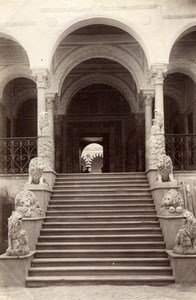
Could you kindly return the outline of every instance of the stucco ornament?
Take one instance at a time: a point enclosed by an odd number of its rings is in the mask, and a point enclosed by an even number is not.
[[[22,214],[23,217],[30,218],[41,217],[42,215],[42,210],[40,206],[40,204],[35,195],[32,191],[25,189],[24,190],[17,194],[15,200],[15,210]]]
[[[161,131],[161,125],[157,119],[153,119],[153,124],[151,128],[149,140],[149,168],[157,168],[157,159],[160,154],[165,154],[165,144],[164,135]]]
[[[40,112],[39,117],[39,128],[40,132],[38,140],[38,156],[42,158],[43,160],[44,171],[49,171],[53,170],[53,166],[54,150],[52,137],[50,133],[49,123],[48,118],[48,113],[46,112]]]
[[[31,159],[29,166],[29,175],[28,184],[36,184],[43,185],[43,184],[47,185],[47,183],[43,175],[44,169],[43,159],[39,157],[38,157]]]
[[[49,126],[48,113],[44,111],[43,111],[39,113],[39,118],[38,122],[40,131],[40,135],[42,136],[46,136],[50,135],[49,132]]]
[[[182,225],[176,237],[175,246],[173,249],[173,252],[179,254],[189,255],[192,254],[196,254],[195,240],[196,238],[196,219],[192,213],[190,211],[186,210],[184,213],[182,223]]]
[[[163,154],[158,156],[158,161],[157,165],[158,173],[158,182],[165,182],[174,181],[173,174],[173,166],[171,158],[165,154]]]
[[[166,194],[162,200],[162,205],[160,211],[163,214],[181,214],[183,211],[184,207],[184,203],[180,193],[174,189],[170,189],[167,194]]]
[[[25,230],[22,229],[22,218],[21,214],[15,211],[13,211],[11,216],[8,220],[8,249],[6,250],[6,254],[9,256],[22,256],[26,255],[30,253],[30,249],[28,245],[28,241],[27,236]]]

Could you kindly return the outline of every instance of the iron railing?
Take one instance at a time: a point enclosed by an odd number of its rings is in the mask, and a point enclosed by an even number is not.
[[[37,156],[37,137],[26,137],[22,138],[0,138],[0,174],[21,174],[28,173],[28,169],[30,160],[35,157]]]
[[[175,170],[196,170],[196,135],[190,134],[166,134],[165,137],[166,152],[171,158],[173,163],[174,169]]]

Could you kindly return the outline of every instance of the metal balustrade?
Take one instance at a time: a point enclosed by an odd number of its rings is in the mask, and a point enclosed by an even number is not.
[[[21,138],[0,138],[0,174],[24,174],[28,172],[29,163],[31,159],[37,156],[37,151],[38,137],[23,137]],[[173,164],[175,170],[196,170],[196,135],[188,134],[166,134],[165,137],[166,153],[171,157]]]
[[[165,137],[166,152],[171,158],[173,163],[174,169],[175,170],[196,170],[196,135],[190,134],[166,134]]]
[[[19,137],[15,138],[0,138],[0,174],[21,174],[28,173],[28,169],[30,160],[35,157],[37,156],[37,137]]]

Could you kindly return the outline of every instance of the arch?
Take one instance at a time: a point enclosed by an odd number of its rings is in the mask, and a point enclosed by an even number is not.
[[[119,19],[119,16],[114,18],[109,17],[104,15],[100,16],[101,15],[97,16],[96,11],[94,16],[89,17],[86,13],[77,17],[73,20],[69,21],[67,25],[67,28],[63,27],[58,37],[54,42],[49,60],[50,67],[52,63],[52,59],[57,48],[61,41],[67,36],[71,33],[80,28],[91,25],[99,24],[111,26],[119,28],[126,32],[135,38],[142,48],[145,54],[148,64],[149,67],[150,65],[150,57],[149,50],[147,47],[147,43],[144,42],[144,38],[142,38],[143,34],[139,28],[136,28],[135,24],[129,24],[127,23],[127,19],[123,18],[124,19]],[[91,14],[93,13],[92,11]]]
[[[51,82],[51,90],[60,93],[63,83],[66,77],[72,69],[81,63],[92,58],[104,58],[115,61],[119,63],[125,67],[132,75],[136,83],[138,91],[145,85],[145,74],[137,61],[128,53],[126,51],[114,46],[106,45],[91,45],[89,46],[85,46],[74,51],[66,57],[64,59],[60,64],[57,69]]]
[[[196,73],[195,68],[196,70],[196,64],[188,60],[180,59],[176,59],[174,63],[169,64],[169,68],[167,74],[178,73],[182,73],[188,76],[196,83]]]
[[[196,21],[186,24],[184,24],[181,28],[176,31],[168,43],[168,61],[169,61],[171,54],[172,49],[178,39],[179,39],[183,36],[193,31],[196,31]]]
[[[177,89],[174,89],[174,87],[167,86],[167,87],[168,88],[164,89],[164,96],[168,96],[173,99],[176,103],[179,109],[179,111],[183,111],[184,109],[184,104],[182,100],[182,96],[181,92]]]
[[[19,40],[14,36],[1,31],[0,32],[0,38],[3,38],[14,41],[15,42],[24,49],[25,52],[28,59],[28,62],[30,66],[30,59],[28,55],[27,49],[26,48],[20,40]]]
[[[29,88],[22,91],[16,94],[16,95],[13,100],[13,110],[15,114],[16,115],[17,115],[19,108],[25,101],[29,99],[33,99],[37,97],[37,92],[36,88],[32,88],[34,87],[30,88]]]
[[[28,78],[34,81],[35,83],[35,81],[32,75],[31,71],[29,67],[24,65],[15,64],[7,67],[0,71],[0,97],[1,99],[3,95],[3,91],[5,87],[8,83],[9,82],[14,79],[20,77]],[[2,81],[1,79],[2,77]]]
[[[89,85],[97,83],[110,85],[122,93],[127,100],[130,106],[132,112],[136,112],[138,110],[137,103],[133,101],[135,97],[132,90],[131,89],[123,80],[113,75],[107,74],[95,73],[97,74],[89,74],[80,78],[72,83],[65,91],[60,102],[57,106],[58,110],[57,113],[60,114],[65,114],[67,111],[70,102],[74,95],[81,89]]]

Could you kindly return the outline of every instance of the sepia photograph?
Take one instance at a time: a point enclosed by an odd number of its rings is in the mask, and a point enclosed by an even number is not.
[[[196,0],[0,0],[0,300],[196,300]]]

